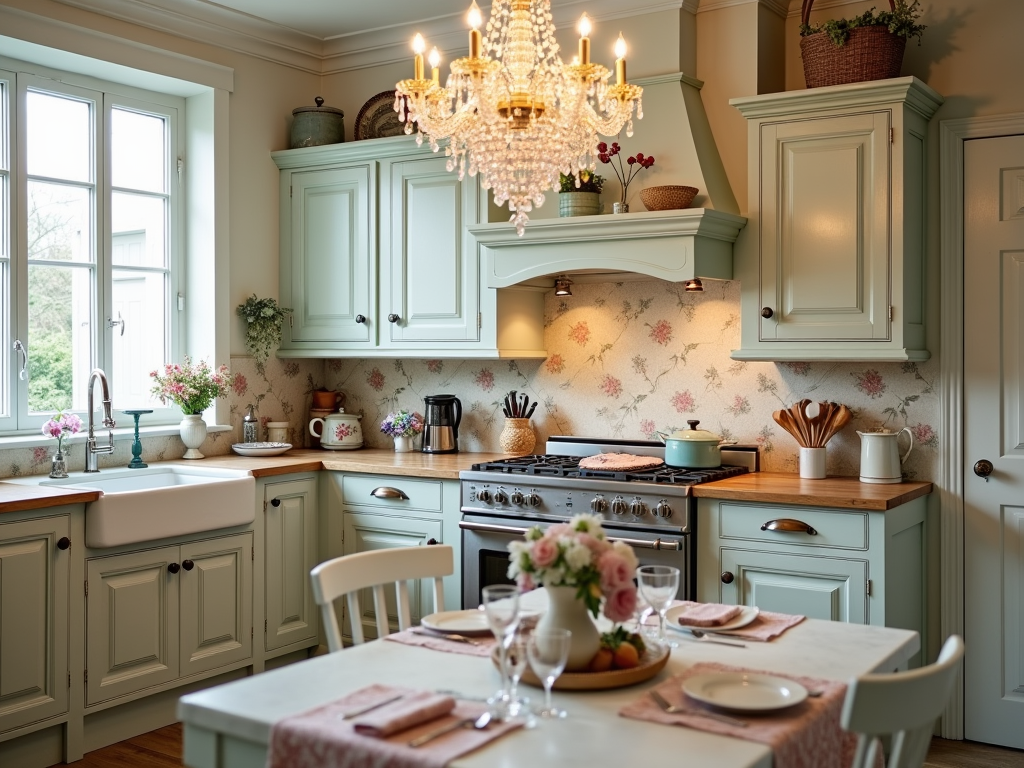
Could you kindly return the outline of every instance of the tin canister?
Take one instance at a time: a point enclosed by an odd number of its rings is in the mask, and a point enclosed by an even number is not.
[[[340,109],[323,106],[324,99],[318,96],[315,100],[316,106],[306,106],[297,108],[292,111],[293,117],[290,134],[290,148],[309,147],[344,142],[344,112]]]

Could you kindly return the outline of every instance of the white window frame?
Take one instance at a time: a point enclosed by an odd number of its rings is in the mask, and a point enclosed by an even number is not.
[[[177,300],[185,281],[185,253],[184,190],[180,170],[183,155],[186,117],[184,98],[6,59],[0,58],[0,79],[6,83],[7,104],[0,104],[0,117],[5,117],[10,141],[8,171],[0,170],[0,184],[6,180],[10,201],[10,222],[1,232],[7,232],[10,261],[9,301],[0,301],[0,339],[5,347],[2,354],[7,368],[0,390],[10,404],[10,415],[0,417],[0,436],[37,434],[48,415],[29,415],[27,382],[18,378],[22,362],[12,346],[15,338],[25,341],[28,329],[27,288],[27,221],[23,221],[27,180],[25,171],[24,108],[27,88],[93,101],[94,150],[97,154],[93,182],[95,189],[95,259],[91,267],[95,272],[93,304],[92,365],[111,373],[113,360],[113,331],[108,321],[112,305],[112,249],[109,116],[113,107],[162,116],[168,120],[167,173],[170,202],[166,234],[171,244],[169,255],[170,283],[167,290],[167,324],[169,360],[181,361],[185,347],[185,335],[188,319]],[[175,408],[156,405],[153,413],[145,417],[147,425],[177,424],[181,413]],[[110,381],[115,412],[118,407],[115,381]],[[120,426],[129,426],[130,418],[122,416]],[[74,392],[79,398],[84,404],[85,392]],[[86,419],[84,407],[75,411]]]

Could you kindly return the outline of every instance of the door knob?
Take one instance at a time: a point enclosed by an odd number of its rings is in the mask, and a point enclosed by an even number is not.
[[[992,462],[985,459],[983,459],[976,462],[973,468],[974,473],[978,476],[983,478],[987,481],[994,469]]]
[[[274,508],[279,507],[281,504],[281,500],[278,498],[273,498],[270,503]]]
[[[59,539],[56,545],[58,549],[63,550],[68,550],[71,546],[71,539],[67,537],[63,537]]]
[[[399,315],[392,313],[388,315],[388,321],[393,324],[398,322],[400,319]]]
[[[763,307],[761,311],[761,316],[767,319],[772,317],[774,313],[771,307]]]
[[[185,559],[181,564],[182,568],[187,571],[191,571],[194,567],[194,561],[189,559]]]
[[[365,324],[366,320],[365,316],[361,314],[357,314],[355,317],[355,322],[358,324]]]
[[[176,574],[179,572],[180,568],[179,564],[173,562],[168,565],[168,571],[172,574]]]
[[[721,582],[727,584],[731,584],[734,580],[734,575],[730,572],[726,571],[721,574]]]
[[[426,542],[428,546],[438,545],[438,541],[436,540],[437,539],[432,537]]]

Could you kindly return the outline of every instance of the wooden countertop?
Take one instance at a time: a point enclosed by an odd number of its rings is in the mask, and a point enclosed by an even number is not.
[[[0,513],[15,512],[40,509],[68,504],[86,503],[96,500],[101,495],[98,491],[71,489],[31,485],[22,485],[0,482]]]
[[[691,492],[695,497],[756,502],[764,502],[877,511],[885,511],[932,492],[934,486],[929,482],[906,482],[895,484],[877,484],[861,483],[857,477],[832,477],[815,480],[802,479],[796,474],[787,473],[757,472],[738,476],[711,483],[694,486]]]
[[[202,460],[204,465],[244,469],[250,470],[255,477],[263,477],[305,471],[325,470],[444,479],[458,479],[460,471],[469,469],[473,464],[505,458],[508,454],[486,453],[426,454],[416,451],[405,453],[397,453],[389,449],[362,449],[350,451],[338,451],[302,449],[293,450],[276,457],[257,458],[228,455],[212,457]]]

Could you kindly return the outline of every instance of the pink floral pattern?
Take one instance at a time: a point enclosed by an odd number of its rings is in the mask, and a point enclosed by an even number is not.
[[[603,393],[609,397],[617,398],[621,395],[623,390],[622,383],[619,379],[607,373],[601,380],[600,388]]]
[[[673,337],[673,330],[671,324],[667,321],[663,319],[658,321],[650,327],[649,338],[661,346],[667,346]]]
[[[558,354],[554,354],[549,356],[545,364],[545,368],[548,373],[555,374],[559,374],[563,372],[565,365],[562,355]]]
[[[242,373],[236,373],[233,377],[231,387],[235,395],[240,397],[246,394],[248,387],[247,379]]]
[[[916,445],[921,446],[938,447],[938,436],[930,424],[918,424],[910,427]]]
[[[434,374],[438,374],[442,372],[444,367],[444,361],[437,359],[424,361],[428,372]]]
[[[490,369],[484,368],[477,372],[474,381],[479,387],[485,391],[490,391],[494,388],[495,380],[494,374]]]
[[[677,392],[671,397],[670,402],[675,411],[679,413],[692,413],[696,410],[694,397],[690,391],[688,390],[681,392]]]
[[[379,368],[375,367],[370,371],[369,371],[366,377],[367,384],[374,390],[378,392],[382,391],[386,382],[386,378]]]
[[[647,439],[653,438],[657,428],[655,422],[650,419],[642,419],[639,427],[642,435]]]
[[[569,327],[568,338],[580,346],[585,346],[588,342],[591,336],[591,331],[586,321],[581,321]]]
[[[355,430],[347,423],[344,422],[337,425],[334,430],[336,440],[341,440],[354,434]]]
[[[885,392],[887,388],[885,381],[879,372],[874,369],[869,369],[859,373],[850,373],[856,380],[856,388],[873,399],[880,398]]]

